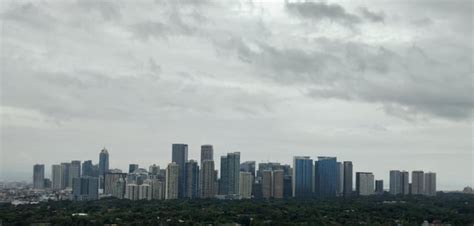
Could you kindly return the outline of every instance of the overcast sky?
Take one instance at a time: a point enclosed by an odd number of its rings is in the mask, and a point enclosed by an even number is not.
[[[189,143],[189,158],[199,160],[200,144],[214,144],[216,161],[225,152],[241,151],[241,160],[272,161],[291,163],[294,155],[323,156],[337,156],[339,161],[352,160],[356,171],[373,171],[377,179],[385,179],[387,188],[389,169],[435,171],[439,189],[460,189],[474,182],[473,125],[473,8],[471,0],[397,0],[292,2],[288,1],[231,1],[163,0],[113,1],[77,0],[39,0],[35,1],[1,0],[0,14],[1,26],[1,123],[0,180],[31,180],[33,163],[45,163],[47,177],[51,172],[50,165],[75,159],[98,161],[98,152],[105,146],[110,152],[110,167],[127,169],[129,163],[138,163],[143,168],[157,162],[162,168],[171,161],[171,143]]]

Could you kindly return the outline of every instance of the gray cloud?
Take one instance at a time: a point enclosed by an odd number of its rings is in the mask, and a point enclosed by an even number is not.
[[[360,7],[359,9],[364,17],[368,19],[369,21],[374,22],[384,22],[385,18],[385,14],[382,12],[373,12],[368,9],[369,8],[364,7]]]
[[[357,16],[353,14],[348,13],[343,7],[337,4],[328,4],[324,2],[297,2],[289,3],[291,2],[286,2],[285,6],[288,12],[293,15],[303,18],[309,19],[317,21],[326,19],[328,20],[346,25],[350,25],[360,23],[361,19]]]

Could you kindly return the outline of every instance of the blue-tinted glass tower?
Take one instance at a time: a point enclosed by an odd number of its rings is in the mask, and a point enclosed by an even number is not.
[[[310,157],[306,156],[295,156],[293,163],[294,170],[293,171],[293,178],[292,176],[293,181],[292,186],[293,184],[293,197],[301,198],[310,197],[312,196],[313,172],[313,161]]]

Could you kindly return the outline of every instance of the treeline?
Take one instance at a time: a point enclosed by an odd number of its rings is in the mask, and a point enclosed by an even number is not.
[[[48,223],[52,225],[102,225],[106,224],[131,225],[164,225],[184,223],[205,224],[216,224],[235,223],[247,225],[252,224],[299,224],[322,225],[395,225],[399,223],[405,225],[419,225],[426,220],[430,222],[438,222],[454,225],[472,225],[474,221],[474,195],[448,193],[444,194],[440,193],[437,197],[413,196],[391,196],[387,195],[363,197],[323,199],[307,199],[301,200],[293,199],[255,200],[218,200],[214,199],[149,201],[145,200],[136,201],[113,199],[104,199],[96,201],[81,202],[63,201],[53,201],[30,205],[21,205],[15,206],[8,204],[0,205],[0,219],[3,225],[30,225],[36,223]],[[86,213],[80,216],[76,213]]]

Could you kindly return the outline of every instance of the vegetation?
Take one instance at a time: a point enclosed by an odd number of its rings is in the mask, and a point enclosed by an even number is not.
[[[211,224],[237,223],[246,225],[253,224],[257,225],[266,224],[345,225],[394,225],[398,223],[405,225],[419,225],[426,220],[430,222],[437,220],[446,224],[459,225],[472,225],[474,221],[474,196],[461,194],[440,194],[436,197],[412,196],[390,196],[386,195],[365,197],[323,199],[309,199],[301,200],[293,199],[271,200],[218,200],[212,199],[135,201],[112,199],[85,202],[57,201],[46,202],[38,204],[13,206],[9,204],[0,206],[0,218],[4,225],[29,225],[33,223],[50,223],[54,225],[102,225],[106,224],[131,225],[164,225],[182,223]],[[74,213],[86,213],[87,216],[73,216]]]

